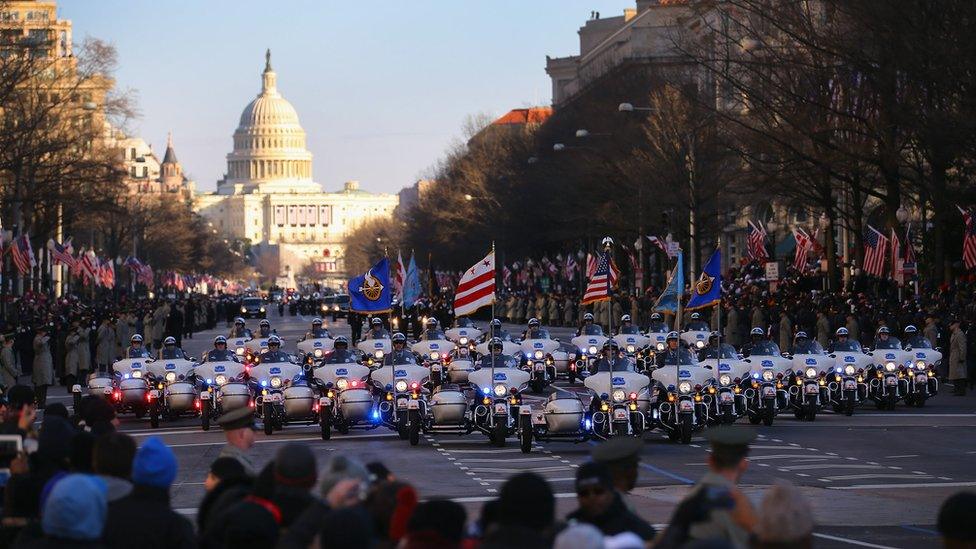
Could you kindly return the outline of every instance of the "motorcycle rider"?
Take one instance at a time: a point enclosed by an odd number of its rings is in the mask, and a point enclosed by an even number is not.
[[[259,324],[259,338],[266,338],[275,333],[271,328],[270,322],[266,319],[262,319]]]
[[[421,339],[426,341],[437,340],[442,340],[446,339],[444,332],[440,328],[439,323],[436,318],[432,317],[426,321],[425,330],[421,335]]]
[[[621,318],[621,324],[617,334],[629,334],[631,335],[640,333],[639,328],[633,324],[631,316],[628,314],[624,314]]]
[[[583,325],[577,330],[576,336],[585,335],[603,335],[602,327],[594,323],[594,318],[593,314],[588,312],[584,314],[583,321]]]
[[[130,338],[130,346],[126,349],[125,356],[127,358],[148,358],[151,356],[149,351],[143,345],[143,337],[139,334],[133,334]]]
[[[741,353],[742,352],[743,357],[749,357],[753,348],[762,344],[765,338],[765,334],[762,328],[758,327],[754,327],[750,332],[750,341],[743,345]]]
[[[267,346],[267,350],[261,353],[259,360],[262,363],[266,363],[289,362],[291,356],[281,350],[282,340],[276,335],[273,334],[268,337]]]
[[[389,332],[384,328],[382,320],[378,317],[373,317],[370,322],[370,328],[362,339],[386,339],[390,337]]]
[[[393,350],[384,357],[383,364],[386,366],[405,364],[416,364],[416,359],[412,352],[406,349],[407,339],[403,333],[398,332],[393,334],[391,340]]]
[[[490,340],[497,337],[501,340],[510,340],[509,333],[505,330],[502,329],[502,322],[496,318],[490,322],[488,331],[485,336],[486,340]]]
[[[235,353],[227,348],[227,338],[224,336],[216,336],[213,341],[214,349],[208,351],[204,356],[204,362],[233,361],[239,361]]]
[[[931,344],[922,333],[918,331],[917,327],[913,325],[909,325],[905,327],[906,348],[919,348],[923,349],[927,348],[931,348]]]
[[[331,337],[329,331],[323,327],[323,322],[321,318],[315,317],[312,321],[310,330],[304,336],[303,340],[323,338]]]
[[[650,318],[650,322],[648,326],[648,333],[660,333],[668,330],[663,321],[663,318],[661,314],[657,312],[652,313]]]
[[[680,350],[680,339],[677,331],[670,331],[666,337],[666,347],[664,351],[658,352],[655,356],[655,363],[657,367],[663,367],[669,359],[671,363],[676,363],[679,359],[678,354]]]
[[[479,364],[479,368],[485,368],[516,367],[516,360],[510,355],[503,354],[503,350],[504,346],[502,340],[497,337],[493,337],[489,342],[489,354],[481,357]]]
[[[234,326],[227,337],[232,338],[252,338],[252,332],[245,327],[245,322],[243,318],[237,317],[234,321]]]
[[[158,359],[163,360],[188,359],[188,357],[182,348],[177,347],[175,337],[169,336],[163,340],[163,348],[158,351]]]
[[[334,347],[332,351],[326,355],[322,362],[325,364],[330,364],[353,363],[357,362],[358,357],[356,353],[349,350],[349,340],[344,336],[337,336],[334,341]]]
[[[541,322],[535,317],[529,319],[527,329],[523,334],[523,339],[548,339],[549,337],[548,332],[541,328]]]
[[[830,347],[829,352],[833,353],[838,348],[846,348],[846,344],[848,340],[849,334],[849,330],[845,327],[841,327],[836,330],[835,335],[835,339],[831,343]]]
[[[591,367],[591,372],[595,373],[598,372],[623,371],[629,369],[630,360],[620,354],[619,344],[612,340],[608,340],[603,346],[602,351],[602,355],[599,359],[595,361]]]
[[[890,348],[890,329],[886,326],[880,326],[877,331],[875,340],[873,344],[873,349],[885,349]]]
[[[712,331],[709,336],[708,341],[708,345],[700,350],[698,353],[698,358],[700,362],[709,359],[715,360],[715,359],[719,358],[720,347],[719,346],[719,333],[716,331]]]
[[[707,323],[703,321],[699,312],[693,312],[690,316],[690,320],[686,326],[684,331],[708,331],[709,327]]]

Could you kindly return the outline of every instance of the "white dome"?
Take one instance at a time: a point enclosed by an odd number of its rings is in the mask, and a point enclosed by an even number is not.
[[[301,130],[297,112],[289,102],[278,94],[274,96],[262,94],[247,105],[241,114],[238,131],[245,130],[258,126],[273,126],[277,127],[288,126]]]

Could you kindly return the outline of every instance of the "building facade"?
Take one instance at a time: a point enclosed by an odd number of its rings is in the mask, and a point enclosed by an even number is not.
[[[373,217],[391,217],[398,203],[397,195],[371,193],[361,190],[357,181],[347,181],[339,192],[326,192],[313,180],[312,155],[306,148],[306,136],[295,109],[278,91],[276,74],[272,69],[268,51],[260,94],[243,109],[238,126],[233,135],[233,150],[227,156],[227,173],[217,184],[216,192],[195,194],[195,210],[209,220],[217,231],[229,237],[249,241],[258,258],[259,270],[268,271],[277,267],[278,273],[262,272],[266,277],[287,277],[294,286],[296,277],[310,266],[314,279],[332,286],[342,286],[349,276],[344,267],[345,237],[362,223]]]

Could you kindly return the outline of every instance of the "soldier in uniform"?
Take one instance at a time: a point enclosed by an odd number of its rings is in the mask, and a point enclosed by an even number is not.
[[[247,453],[254,443],[254,418],[252,410],[248,407],[243,407],[225,413],[216,421],[223,429],[227,443],[223,447],[217,457],[228,457],[239,461],[247,474],[252,477],[257,474],[253,463]]]
[[[638,475],[638,467],[640,460],[640,451],[643,446],[641,439],[632,437],[615,437],[593,448],[591,453],[592,461],[605,465],[610,473],[613,489],[619,493],[627,493],[635,487]]]

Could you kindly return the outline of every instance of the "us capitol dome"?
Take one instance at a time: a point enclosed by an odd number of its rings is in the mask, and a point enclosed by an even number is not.
[[[360,190],[358,181],[346,181],[340,191],[328,192],[313,180],[312,155],[306,148],[306,135],[294,106],[279,92],[269,50],[266,54],[260,93],[244,107],[233,135],[233,149],[227,156],[227,169],[215,192],[195,194],[194,209],[208,220],[213,230],[229,238],[249,241],[256,258],[256,265],[265,277],[278,277],[277,283],[294,287],[300,272],[314,273],[312,279],[339,288],[350,275],[344,267],[345,237],[360,224],[374,217],[390,217],[398,204],[398,195],[372,193]],[[278,265],[278,273],[264,272],[274,270],[274,265]]]

